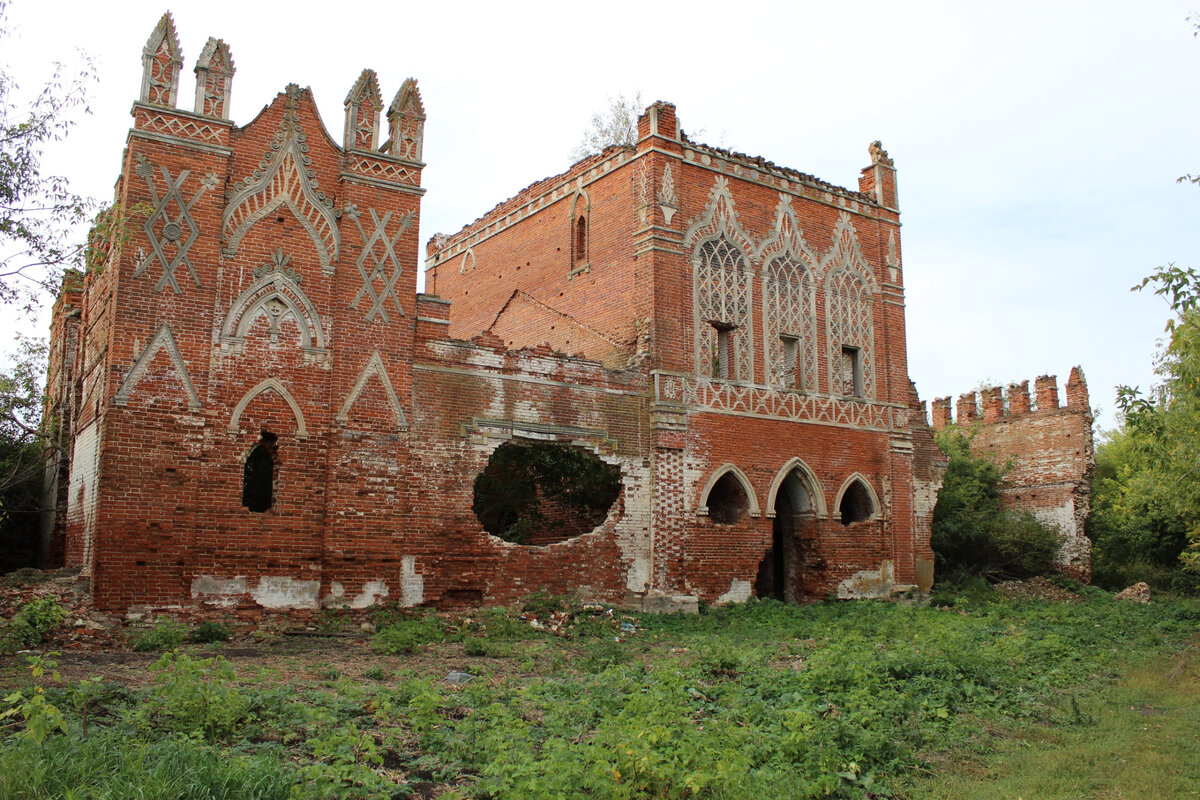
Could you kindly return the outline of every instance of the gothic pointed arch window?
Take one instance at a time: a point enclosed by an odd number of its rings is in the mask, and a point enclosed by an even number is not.
[[[770,259],[765,266],[763,279],[764,299],[764,319],[766,328],[765,355],[769,382],[777,388],[815,391],[817,369],[815,319],[813,308],[815,294],[811,270],[792,254],[786,252]]]
[[[874,297],[876,286],[871,271],[862,254],[853,224],[848,214],[844,213],[835,227],[833,248],[823,265],[827,271],[825,294],[828,358],[831,394],[870,400],[875,397],[874,340]]]
[[[570,236],[570,272],[572,276],[589,270],[590,228],[589,220],[590,210],[590,202],[585,191],[577,191],[572,200],[568,216]]]
[[[274,487],[277,469],[277,435],[265,430],[261,433],[259,442],[249,452],[243,466],[243,482],[242,505],[248,510],[255,513],[263,513],[274,506]]]
[[[700,243],[693,256],[696,336],[697,374],[721,380],[752,381],[752,364],[750,290],[750,268],[745,254],[723,234]]]

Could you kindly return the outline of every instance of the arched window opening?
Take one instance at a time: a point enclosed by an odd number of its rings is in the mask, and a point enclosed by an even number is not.
[[[620,471],[617,466],[606,464],[590,451],[558,443],[512,441],[504,443],[493,452],[484,471],[475,479],[472,509],[487,532],[506,541],[526,545],[548,545],[590,532],[604,521],[620,492]]]
[[[586,261],[587,249],[587,229],[588,225],[586,215],[580,214],[576,219],[574,233],[574,251],[573,262],[577,267]]]
[[[869,492],[861,482],[856,480],[844,492],[839,507],[842,525],[846,525],[869,520],[875,512],[872,500]]]
[[[721,235],[716,239],[703,242],[693,255],[695,320],[707,322],[707,331],[701,323],[696,325],[696,370],[698,374],[722,380],[751,381],[753,373],[753,357],[749,336],[745,334],[752,329],[750,286],[750,270],[743,252]]]
[[[732,473],[727,472],[719,478],[710,490],[707,500],[708,515],[716,524],[731,525],[736,523],[746,516],[749,505],[749,501],[743,486]]]
[[[243,486],[242,505],[250,511],[256,513],[262,513],[273,507],[273,489],[274,485],[277,443],[277,435],[263,430],[259,441],[246,458],[243,473]]]

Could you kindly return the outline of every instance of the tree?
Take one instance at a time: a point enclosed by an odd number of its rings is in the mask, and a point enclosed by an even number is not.
[[[637,140],[637,120],[644,110],[642,95],[640,91],[628,98],[623,95],[608,98],[609,107],[604,111],[593,114],[590,126],[584,131],[583,138],[579,144],[572,152],[572,160],[576,161],[601,152],[605,148],[612,145],[634,145]]]
[[[1120,425],[1098,449],[1093,517],[1089,522],[1089,535],[1094,539],[1098,564],[1124,580],[1154,578],[1172,588],[1198,588],[1199,582],[1174,573],[1181,569],[1200,574],[1200,272],[1168,263],[1144,279],[1132,291],[1150,289],[1167,301],[1172,313],[1165,326],[1167,341],[1157,358],[1155,370],[1160,380],[1147,397],[1135,387],[1117,387],[1117,405],[1121,415]],[[1160,571],[1158,576],[1138,574],[1138,568]]]
[[[81,262],[83,246],[73,240],[75,226],[87,220],[94,204],[71,192],[66,177],[45,174],[41,168],[46,146],[63,138],[74,124],[75,113],[87,113],[87,89],[95,79],[95,65],[85,57],[77,74],[58,63],[51,78],[30,100],[22,103],[17,82],[7,70],[0,65],[0,304],[17,304],[28,312],[39,303],[45,290],[55,291],[63,267]],[[9,36],[6,17],[7,3],[0,1],[0,43]]]
[[[1053,560],[1061,545],[1061,532],[1039,521],[1031,513],[1002,509],[1000,499],[1004,468],[985,457],[972,455],[967,434],[956,426],[939,432],[936,442],[950,458],[933,514],[931,544],[936,556],[939,571],[953,580],[965,577],[981,577],[992,581],[1046,574],[1052,570]]]

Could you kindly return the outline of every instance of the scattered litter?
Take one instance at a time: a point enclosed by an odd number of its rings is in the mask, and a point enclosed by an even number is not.
[[[469,673],[458,671],[451,671],[444,680],[449,683],[456,685],[463,685],[468,683],[476,677]]]

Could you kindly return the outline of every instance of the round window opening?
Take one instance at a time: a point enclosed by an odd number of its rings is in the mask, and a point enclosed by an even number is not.
[[[486,531],[506,541],[523,545],[546,545],[567,540],[591,531],[604,521],[621,490],[619,467],[604,463],[591,451],[562,444],[538,442],[505,442],[493,452],[485,469],[475,480],[473,510]]]

